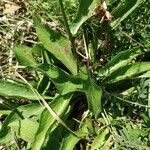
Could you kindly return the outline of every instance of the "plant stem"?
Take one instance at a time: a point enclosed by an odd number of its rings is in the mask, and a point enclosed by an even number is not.
[[[74,37],[73,37],[71,32],[69,26],[65,12],[62,0],[59,0],[59,3],[62,13],[65,25],[68,35],[70,41],[72,46],[73,53],[75,57],[77,60],[77,72],[79,72],[79,60],[76,50],[74,41]]]
[[[73,42],[74,41],[71,33],[70,30],[69,26],[65,12],[62,0],[59,0],[59,4],[61,9],[64,21],[66,28],[66,29],[68,33],[69,39],[73,45],[72,41]]]

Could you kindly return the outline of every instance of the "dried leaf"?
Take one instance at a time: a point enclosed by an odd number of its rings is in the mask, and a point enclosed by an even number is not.
[[[4,15],[8,14],[12,14],[21,8],[22,7],[14,3],[9,4],[11,3],[7,4],[9,3],[5,4],[5,10],[4,8],[3,13]]]

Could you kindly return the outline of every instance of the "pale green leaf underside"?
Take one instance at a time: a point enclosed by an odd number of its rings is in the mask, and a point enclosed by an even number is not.
[[[106,136],[109,132],[110,131],[106,128],[105,130],[99,133],[99,135],[97,135],[97,136],[93,141],[91,145],[91,150],[95,150],[101,147],[102,145],[103,147],[103,145],[106,141],[107,137],[106,139]]]
[[[18,107],[18,108],[13,110],[5,120],[3,123],[2,127],[0,131],[0,144],[3,144],[8,143],[13,140],[14,140],[14,133],[15,131],[16,133],[16,126],[13,131],[12,133],[11,130],[12,132],[11,125],[11,124],[15,124],[17,125],[16,123],[20,120],[21,123],[22,118],[31,118],[32,116],[36,116],[40,115],[44,108],[39,104],[37,103],[31,103],[33,104],[29,104]],[[29,134],[31,133],[27,134],[29,135],[30,139],[32,139],[33,134],[30,136]],[[25,138],[27,141],[29,140]],[[31,120],[32,122],[32,119]]]

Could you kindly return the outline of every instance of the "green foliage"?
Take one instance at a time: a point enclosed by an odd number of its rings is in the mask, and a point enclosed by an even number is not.
[[[127,65],[131,63],[134,59],[140,55],[144,54],[145,51],[138,48],[134,48],[134,49],[129,50],[121,52],[120,52],[115,56],[106,64],[104,68],[102,68],[99,72],[99,76],[106,76],[110,75],[110,74],[118,69]]]
[[[32,100],[39,100],[39,99],[27,85],[19,83],[12,82],[0,79],[0,95],[8,98],[22,98]],[[48,99],[52,99],[53,97],[46,96],[43,98]]]
[[[113,29],[117,27],[120,23],[122,21],[132,13],[138,6],[139,5],[142,3],[142,0],[132,0],[132,2],[126,1],[128,0],[123,0],[123,1],[119,3],[118,7],[117,7],[112,11],[112,15],[115,17],[115,21],[112,22],[111,25]]]
[[[54,117],[50,115],[48,111],[46,110],[48,109],[44,109],[40,117],[40,120],[38,129],[35,135],[34,144],[32,145],[32,149],[35,150],[41,149],[43,146],[43,144],[45,140],[47,133],[49,130],[52,131],[57,127],[55,125],[53,128],[53,124],[54,125],[56,121]],[[68,106],[69,106],[69,102],[71,97],[70,93],[69,95],[61,96],[56,97],[50,104],[50,105],[55,112],[57,112],[57,115],[62,116],[65,112],[66,111]]]
[[[82,89],[83,86],[81,84],[81,79],[75,76],[73,76],[69,74],[61,69],[51,64],[52,65],[47,64],[43,64],[38,66],[34,69],[41,71],[44,74],[51,80],[52,80],[58,90],[59,93],[63,95],[68,93],[71,92],[77,91]]]
[[[78,137],[73,135],[69,133],[66,133],[66,134],[62,141],[60,148],[62,150],[73,150],[76,144],[83,138],[85,137],[83,136],[87,136],[89,133],[88,129],[88,125],[83,123],[83,124],[77,133]]]
[[[0,144],[5,144],[11,142],[15,137],[15,132],[16,130],[18,135],[24,137],[27,141],[32,142],[28,140],[33,138],[34,135],[32,134],[31,133],[35,132],[38,124],[36,121],[37,120],[40,118],[38,117],[41,113],[43,109],[40,105],[41,104],[35,103],[36,104],[32,103],[34,104],[29,104],[21,106],[20,106],[16,109],[12,110],[12,111],[7,118],[6,118],[0,131]],[[23,131],[22,132],[18,132],[17,128],[19,128]],[[20,126],[21,121],[23,126]],[[28,128],[24,126],[28,125]],[[31,127],[30,125],[31,122]],[[33,132],[32,131],[33,129]]]
[[[96,136],[91,145],[91,150],[94,150],[103,146],[105,142],[105,139],[107,135],[109,132],[109,131],[110,130],[106,129],[100,133],[99,134],[97,137]]]
[[[101,149],[149,149],[149,141],[150,121],[149,117],[150,97],[149,91],[150,87],[149,81],[150,73],[150,61],[145,57],[149,55],[148,43],[142,43],[125,34],[130,40],[130,42],[122,41],[123,45],[118,48],[118,43],[122,37],[122,33],[118,31],[127,27],[129,23],[126,26],[127,19],[131,20],[130,15],[143,4],[141,0],[134,0],[130,3],[128,0],[120,1],[107,1],[110,12],[97,0],[63,1],[49,1],[41,0],[41,8],[48,10],[49,16],[42,10],[43,13],[37,11],[39,6],[40,0],[31,2],[34,7],[30,8],[33,12],[33,20],[38,40],[37,44],[31,45],[19,45],[12,49],[17,61],[24,69],[21,70],[22,75],[17,73],[11,80],[7,77],[0,78],[0,89],[1,103],[0,107],[2,115],[4,119],[0,128],[0,144],[3,148],[13,142],[12,147],[20,149],[46,150],[50,148],[55,150],[92,149],[90,150]],[[142,34],[142,38],[147,37],[147,34]],[[28,71],[27,77],[22,73]],[[112,20],[108,17],[113,14]]]
[[[111,74],[110,75],[108,78],[106,78],[105,82],[112,83],[127,79],[128,78],[132,78],[137,76],[150,70],[150,62],[138,62],[140,63],[136,63],[132,65],[129,65],[122,67],[115,71]]]
[[[17,61],[21,64],[19,65],[26,66],[31,66],[36,64],[36,62],[34,58],[32,53],[32,49],[26,46],[16,46],[13,50],[13,51],[16,56]]]
[[[74,74],[78,73],[77,72],[77,66],[76,61],[72,53],[71,48],[71,44],[69,40],[62,36],[58,33],[54,33],[56,32],[50,29],[49,28],[49,32],[42,26],[40,20],[36,17],[34,17],[35,27],[36,25],[36,31],[40,40],[45,48],[49,51],[58,59]]]
[[[95,9],[98,5],[99,1],[97,0],[92,0],[94,1],[90,0],[84,1],[85,0],[80,0],[78,11],[76,16],[72,23],[71,27],[70,28],[73,35],[75,35],[78,31],[78,30],[82,24],[92,16],[95,10]]]

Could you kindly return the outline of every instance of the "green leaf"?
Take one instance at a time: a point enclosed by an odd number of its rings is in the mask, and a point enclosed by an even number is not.
[[[21,113],[24,118],[31,118],[33,116],[37,116],[42,113],[42,111],[45,109],[38,103],[32,103],[30,104],[24,105],[17,108],[17,110]]]
[[[14,135],[11,131],[11,129],[9,125],[10,124],[17,121],[20,121],[25,118],[33,118],[31,117],[40,115],[44,108],[42,107],[41,106],[41,105],[37,103],[33,103],[33,104],[24,105],[19,107],[18,108],[13,110],[7,117],[3,123],[2,127],[0,131],[0,144],[5,144],[10,142],[10,141],[14,140]]]
[[[38,36],[44,47],[58,59],[74,74],[77,74],[77,63],[72,53],[71,49],[71,45],[70,41],[58,33],[57,33],[51,29],[49,29],[49,31],[43,26],[42,25],[40,19],[36,17],[34,17],[34,22],[36,27],[36,31]]]
[[[106,141],[106,135],[110,132],[108,131],[110,130],[106,129],[102,132],[95,138],[94,139],[91,145],[91,150],[95,150],[101,147],[102,145],[103,147],[103,145]]]
[[[38,92],[43,94],[44,93],[45,93],[47,89],[48,89],[50,85],[50,81],[49,78],[45,75],[44,75],[39,83],[38,88]]]
[[[95,10],[95,9],[98,5],[99,4],[99,0],[85,0],[87,1],[83,0],[80,0],[79,2],[79,6],[77,14],[75,18],[72,23],[71,28],[71,33],[74,35],[77,33],[81,25],[92,16],[93,16],[93,14]]]
[[[47,64],[43,64],[38,66],[34,69],[38,69],[39,70],[49,77],[53,82],[56,86],[58,90],[61,95],[67,94],[67,93],[81,90],[83,87],[81,81],[81,79],[79,77],[70,75],[64,71],[57,67],[51,64],[52,65]]]
[[[39,100],[40,98],[36,96],[30,88],[31,87],[26,86],[28,85],[23,84],[10,82],[5,80],[0,79],[0,96],[2,96],[10,98],[22,98],[32,100]],[[45,96],[43,96],[43,98],[48,99],[53,99],[53,97]]]
[[[16,58],[20,65],[27,66],[33,66],[37,63],[36,62],[32,54],[32,48],[30,48],[26,46],[22,45],[19,45],[17,46],[13,49],[12,49],[16,57]]]
[[[96,118],[97,117],[101,111],[102,109],[101,105],[102,89],[97,85],[93,82],[91,81],[90,81],[85,84],[89,84],[87,89],[85,92],[87,97],[88,102],[88,106],[89,110],[93,113],[93,116],[94,114]]]
[[[0,107],[0,115],[7,115],[11,113],[11,111],[9,110],[3,109],[5,110],[1,110],[1,105]]]
[[[104,67],[105,68],[100,69],[98,75],[101,76],[107,76],[119,68],[127,65],[130,63],[131,63],[132,60],[138,56],[144,54],[145,52],[145,51],[138,48],[136,48],[134,49],[120,52],[109,61]]]
[[[120,68],[111,74],[110,75],[110,76],[106,78],[105,83],[114,83],[122,80],[129,79],[133,77],[135,77],[139,75],[148,71],[150,71],[150,62],[140,62],[130,65],[125,66],[121,68]]]
[[[128,0],[124,0],[122,1],[121,1],[119,5],[112,11],[112,15],[113,15],[115,19],[111,24],[112,28],[114,29],[125,19],[143,2],[143,0],[134,0],[130,1]]]
[[[34,45],[31,50],[32,50],[33,55],[36,57],[41,57],[42,53],[43,49],[44,51],[44,46],[40,43],[38,43]]]
[[[63,136],[63,132],[65,131],[63,126],[60,124],[58,126],[56,122],[51,128],[52,128],[47,134],[47,136],[44,141],[44,145],[43,143],[42,148],[44,150],[48,150],[50,148],[53,150],[58,150],[60,147],[60,141],[61,141]]]
[[[11,131],[12,131],[18,136],[27,142],[32,142],[34,138],[36,132],[38,128],[38,122],[33,121],[29,119],[25,119],[21,120],[18,120],[13,122],[8,125],[11,129]]]
[[[47,109],[43,109],[45,110],[42,112],[40,120],[39,127],[35,136],[34,142],[32,146],[32,150],[40,150],[42,147],[45,139],[48,132],[52,127],[56,121],[56,119],[49,113]],[[50,104],[51,108],[56,112],[58,116],[62,116],[65,112],[69,104],[70,100],[72,96],[71,94],[67,94],[69,95],[61,96],[61,95],[54,99]]]
[[[101,87],[100,87],[92,81],[92,80],[89,75],[88,71],[84,70],[86,69],[81,69],[80,76],[83,81],[83,91],[85,92],[87,99],[88,103],[88,107],[89,109],[93,114],[93,116],[94,114],[96,118],[97,117],[101,111],[102,110],[101,105],[102,90]]]
[[[89,134],[88,128],[87,124],[84,123],[77,133],[78,137],[73,135],[74,134],[72,134],[68,132],[63,139],[61,145],[60,150],[73,150],[76,144],[83,138]]]
[[[140,78],[150,78],[150,71],[148,71],[143,74],[137,77]]]
[[[70,132],[66,130],[64,130],[64,128],[61,124],[57,124],[57,123],[58,122],[54,123],[50,130],[49,130],[47,134],[47,138],[45,140],[43,145],[43,149],[49,149],[49,147],[53,150],[58,150],[60,147],[61,142],[62,138],[66,132]],[[70,116],[71,109],[71,105],[70,108],[69,106],[65,112],[65,114],[61,117],[64,122],[66,122],[68,118],[69,114]]]

